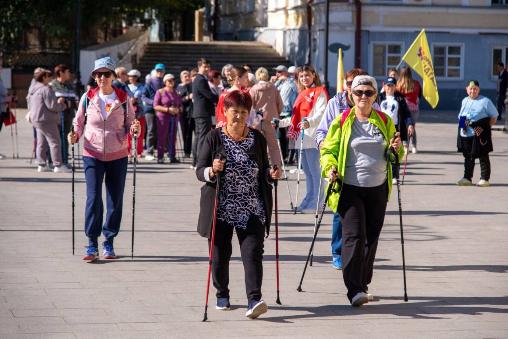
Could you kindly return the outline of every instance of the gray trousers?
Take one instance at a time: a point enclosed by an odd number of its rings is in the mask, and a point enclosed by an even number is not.
[[[61,144],[59,127],[57,123],[52,123],[50,124],[37,124],[33,126],[36,128],[37,137],[36,156],[38,164],[42,166],[46,165],[47,159],[48,145],[51,155],[54,166],[61,166],[62,164]]]

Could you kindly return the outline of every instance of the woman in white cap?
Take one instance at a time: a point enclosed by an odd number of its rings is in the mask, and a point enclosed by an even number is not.
[[[102,232],[105,238],[103,245],[104,259],[117,259],[112,242],[119,231],[122,216],[123,196],[127,171],[127,159],[129,152],[127,144],[127,134],[139,133],[139,123],[134,116],[134,109],[125,91],[112,86],[114,75],[114,63],[110,57],[105,57],[95,61],[95,66],[92,72],[92,77],[96,80],[98,87],[87,91],[81,98],[73,125],[73,130],[68,136],[69,143],[74,144],[83,136],[84,142],[83,157],[87,196],[85,215],[85,233],[89,242],[83,259],[89,262],[94,261],[98,258],[98,238]],[[102,184],[105,180],[107,207],[106,218],[103,224],[103,215]]]
[[[167,150],[170,163],[176,163],[180,162],[176,158],[176,152],[175,147],[179,115],[182,111],[182,101],[175,89],[175,78],[172,74],[168,73],[163,78],[164,87],[158,90],[155,95],[153,105],[157,115],[157,163],[163,163],[163,157],[166,150]]]
[[[333,185],[342,184],[329,198],[328,203],[331,209],[338,212],[342,221],[342,265],[343,277],[347,290],[347,297],[353,306],[359,306],[373,299],[368,293],[368,286],[372,280],[374,259],[392,185],[392,167],[390,163],[395,161],[395,157],[402,159],[404,152],[393,122],[389,116],[372,108],[377,96],[377,82],[372,76],[360,75],[354,78],[351,88],[354,104],[352,108],[340,114],[333,122],[321,147],[322,176],[328,176]]]
[[[136,118],[140,123],[140,131],[136,147],[136,151],[138,159],[140,158],[143,151],[143,144],[144,136],[146,129],[146,122],[144,116],[144,111],[142,103],[142,97],[144,90],[144,86],[139,80],[142,74],[136,69],[131,69],[127,74],[129,82],[128,87],[132,93],[132,97],[130,97],[131,102],[134,106]],[[132,137],[133,136],[129,135],[128,140],[129,151],[132,149]],[[131,156],[129,153],[129,160]]]

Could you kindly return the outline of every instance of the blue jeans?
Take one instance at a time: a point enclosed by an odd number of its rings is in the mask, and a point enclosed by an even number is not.
[[[315,209],[317,204],[319,187],[320,182],[321,178],[320,164],[319,160],[320,158],[320,154],[318,150],[314,148],[310,149],[303,149],[302,161],[302,165],[306,178],[306,195],[300,205],[300,208],[305,209]]]
[[[333,214],[332,229],[332,238],[331,245],[333,259],[334,258],[341,256],[342,240],[342,225],[339,213],[337,212]]]
[[[87,194],[85,216],[85,233],[89,240],[89,246],[98,246],[98,238],[102,231],[107,243],[108,241],[112,246],[114,237],[118,234],[122,216],[123,198],[127,169],[127,157],[111,161],[104,162],[91,157],[84,156],[83,158],[86,183],[86,188]],[[103,213],[102,184],[104,180],[106,187],[107,208],[106,219],[103,225]]]

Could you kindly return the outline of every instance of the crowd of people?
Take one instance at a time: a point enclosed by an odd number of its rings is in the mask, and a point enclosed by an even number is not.
[[[116,67],[112,59],[105,57],[95,61],[85,93],[78,98],[69,84],[70,70],[66,65],[58,65],[53,72],[37,67],[28,94],[28,118],[34,128],[38,171],[68,172],[69,147],[83,139],[83,159],[86,184],[85,234],[88,240],[84,261],[93,262],[99,257],[99,236],[103,234],[103,257],[115,260],[114,240],[120,228],[128,162],[149,161],[176,163],[181,162],[176,153],[177,136],[181,133],[184,156],[193,160],[191,166],[202,183],[198,232],[207,239],[212,254],[212,274],[217,298],[216,309],[229,310],[229,264],[233,231],[237,233],[244,266],[248,308],[246,316],[254,319],[268,310],[262,298],[262,264],[264,235],[269,233],[272,210],[272,182],[281,178],[281,168],[297,160],[306,177],[306,195],[296,203],[295,213],[313,213],[327,191],[328,205],[333,211],[331,251],[332,267],[342,271],[348,299],[353,306],[359,306],[374,299],[368,288],[373,276],[373,265],[392,185],[398,184],[399,165],[405,153],[418,153],[416,131],[422,87],[413,77],[410,68],[390,69],[381,86],[364,69],[354,68],[345,73],[344,90],[331,97],[313,66],[291,67],[280,65],[272,70],[261,67],[254,71],[249,65],[237,66],[226,64],[219,72],[204,58],[197,60],[195,69],[181,71],[178,79],[160,62],[143,78],[139,70]],[[464,156],[465,174],[457,185],[471,185],[475,159],[480,158],[481,178],[477,186],[489,186],[490,166],[488,154],[492,149],[491,127],[499,115],[491,100],[479,95],[479,82],[471,79],[466,88],[467,94],[459,114],[459,131],[457,145]],[[102,184],[106,186],[106,218],[103,222]]]

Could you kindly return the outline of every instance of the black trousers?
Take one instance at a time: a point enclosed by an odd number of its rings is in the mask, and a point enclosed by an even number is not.
[[[145,113],[145,118],[147,126],[146,135],[146,144],[145,142],[147,152],[148,154],[153,155],[157,144],[156,135],[157,137],[156,126],[156,120],[155,113]]]
[[[388,195],[388,187],[386,182],[381,185],[374,187],[360,187],[344,184],[340,197],[338,209],[342,222],[342,265],[343,279],[347,289],[347,295],[350,301],[359,292],[367,292],[370,283],[373,275],[373,266],[377,248],[379,236],[384,222]]]
[[[475,158],[471,156],[471,153],[473,141],[473,137],[462,137],[462,148],[464,159],[464,179],[472,180],[474,172],[475,162]],[[490,178],[491,172],[490,159],[488,154],[482,156],[480,156],[479,159],[481,171],[481,179],[488,181]]]
[[[184,145],[183,146],[185,155],[190,155],[192,151],[192,144],[194,128],[194,120],[191,118],[185,117],[180,118],[180,123],[182,131],[183,137],[183,141]]]
[[[279,140],[282,154],[282,159],[280,160],[284,161],[288,156],[288,146],[287,129],[285,128],[279,128],[278,130],[279,132],[277,136]]]
[[[506,96],[504,95],[498,95],[497,103],[497,107],[498,113],[499,114],[498,118],[501,118],[503,113],[505,109],[505,105],[504,102],[506,98]]]
[[[197,159],[200,149],[202,149],[202,145],[204,144],[207,133],[211,130],[212,126],[212,121],[210,116],[205,118],[193,118],[194,122],[195,132],[195,137],[193,143],[193,165],[196,166]]]
[[[261,300],[262,295],[261,290],[263,271],[262,263],[264,248],[264,226],[257,217],[251,217],[249,221],[248,226],[245,230],[241,229],[236,229],[237,236],[239,241],[242,261],[244,266],[245,276],[246,295],[249,302],[253,300]],[[232,245],[233,227],[223,222],[217,221],[212,266],[213,284],[217,291],[216,296],[221,297],[229,298],[229,263],[232,252]]]

